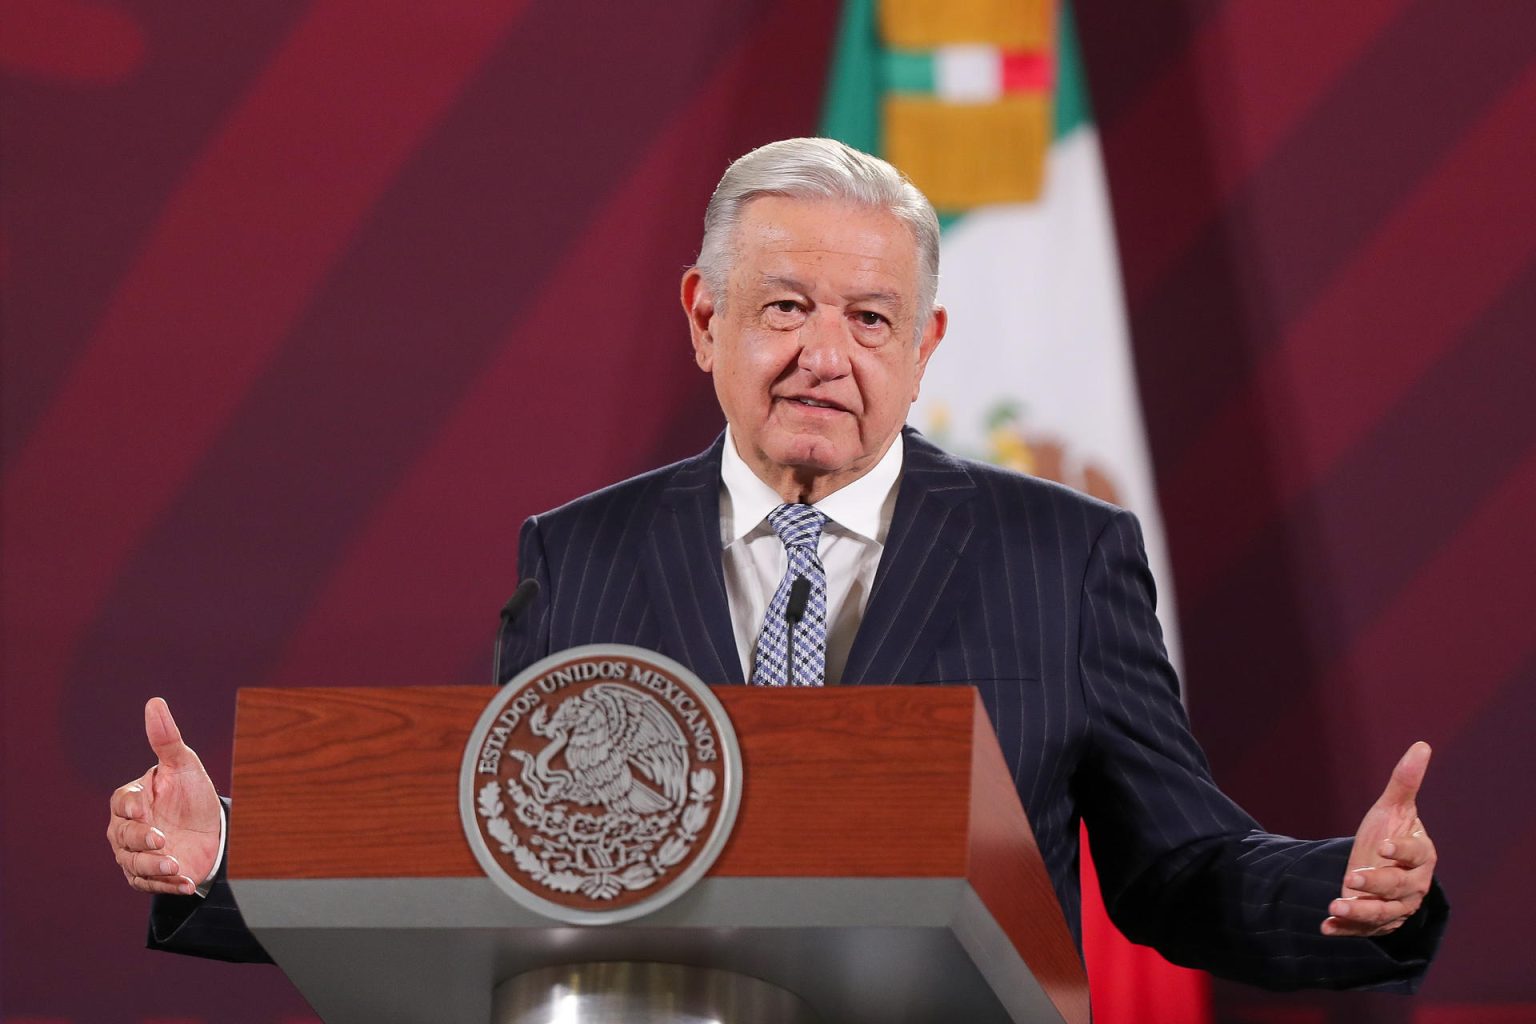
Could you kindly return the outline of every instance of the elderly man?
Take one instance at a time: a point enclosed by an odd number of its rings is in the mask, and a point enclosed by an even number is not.
[[[590,642],[629,642],[673,656],[708,681],[773,685],[940,683],[979,687],[1073,932],[1079,929],[1078,822],[1088,822],[1107,905],[1122,931],[1177,961],[1269,987],[1413,987],[1436,945],[1447,911],[1432,877],[1436,855],[1414,806],[1430,751],[1415,743],[1353,837],[1308,843],[1266,833],[1216,788],[1186,722],[1153,612],[1154,592],[1133,516],[1056,485],[948,456],[903,425],[930,357],[946,333],[946,312],[935,304],[939,227],[929,202],[889,164],[825,139],[795,139],[759,148],[731,165],[710,201],[699,262],[684,275],[681,292],[698,366],[713,376],[727,431],[702,455],[619,484],[527,521],[521,534],[521,573],[540,581],[540,598],[511,628],[503,650],[509,675],[552,651]],[[234,959],[261,958],[220,880],[221,817],[215,792],[159,700],[145,711],[157,767],[113,795],[109,839],[132,886],[161,894],[151,918],[151,944]]]

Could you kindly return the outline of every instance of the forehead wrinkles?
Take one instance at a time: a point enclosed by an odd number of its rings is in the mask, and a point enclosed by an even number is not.
[[[786,242],[782,244],[763,246],[748,259],[737,262],[738,278],[742,285],[751,288],[787,287],[806,292],[825,290],[847,297],[877,297],[907,305],[906,291],[911,287],[909,269],[901,260],[863,251],[825,248]]]
[[[837,207],[819,211],[825,222],[810,221],[802,216],[797,223],[747,218],[738,228],[740,250],[747,251],[755,246],[766,252],[775,252],[838,257],[894,263],[916,262],[916,253],[909,234],[899,222],[888,225],[854,224],[845,219],[838,219]],[[844,216],[864,220],[859,214],[843,211]]]

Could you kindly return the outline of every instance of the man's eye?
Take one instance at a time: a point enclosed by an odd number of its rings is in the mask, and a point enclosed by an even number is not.
[[[875,327],[880,326],[888,322],[885,317],[880,314],[870,311],[860,311],[854,314],[856,319],[861,325],[868,327]]]
[[[769,304],[770,308],[783,313],[795,313],[798,309],[798,304],[793,300],[786,299],[773,302]]]

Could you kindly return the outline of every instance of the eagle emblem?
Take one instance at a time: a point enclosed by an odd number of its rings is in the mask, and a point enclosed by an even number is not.
[[[478,858],[502,888],[539,911],[578,923],[607,923],[635,916],[673,898],[708,868],[729,830],[739,797],[740,753],[715,695],[673,661],[636,648],[605,645],[565,651],[533,666],[511,682],[486,711],[466,751],[464,815],[467,835]],[[677,891],[651,898],[654,890],[670,887]]]
[[[653,696],[610,683],[600,683],[560,704],[553,716],[546,715],[546,708],[536,709],[529,722],[532,734],[551,739],[535,757],[522,750],[508,751],[522,762],[521,781],[540,802],[548,804],[563,800],[582,805],[601,805],[607,812],[649,814],[667,811],[681,804],[687,793],[687,742],[680,729]],[[552,769],[551,762],[562,753],[568,769]]]

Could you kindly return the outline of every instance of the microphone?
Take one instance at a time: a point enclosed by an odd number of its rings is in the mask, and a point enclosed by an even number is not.
[[[538,595],[540,588],[537,579],[531,577],[522,581],[516,588],[500,612],[500,620],[493,660],[493,686],[500,686],[503,682],[501,675],[502,657],[508,629],[514,620],[523,613]]]
[[[811,590],[811,584],[808,578],[804,576],[797,576],[791,585],[785,611],[785,618],[787,623],[792,626],[798,624],[804,616]]]
[[[800,622],[805,613],[812,585],[806,576],[797,576],[791,586],[784,613],[787,626],[786,649],[786,685],[793,685],[794,641],[795,626]]]

